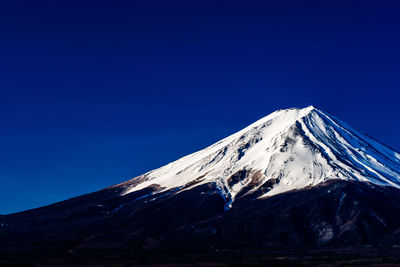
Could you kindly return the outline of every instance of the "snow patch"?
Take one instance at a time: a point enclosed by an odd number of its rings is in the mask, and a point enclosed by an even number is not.
[[[245,189],[251,192],[261,189],[263,184],[270,181],[272,188],[260,197],[269,197],[273,195],[318,184],[331,179],[354,180],[400,188],[400,154],[383,145],[332,116],[312,106],[301,109],[294,109],[279,110],[259,120],[240,131],[202,150],[189,155],[143,175],[146,179],[138,180],[132,180],[132,186],[125,188],[121,188],[123,195],[150,187],[155,184],[160,186],[154,193],[166,192],[172,190],[184,190],[207,183],[215,183],[220,189],[221,196],[227,201],[226,208],[231,208],[238,193]],[[253,171],[260,170],[263,175],[257,183],[252,183],[251,178],[245,177],[238,182],[229,184],[229,180],[234,174],[243,170],[247,171],[247,176]],[[201,181],[195,181],[198,177],[202,177]],[[326,238],[330,237],[327,231]]]

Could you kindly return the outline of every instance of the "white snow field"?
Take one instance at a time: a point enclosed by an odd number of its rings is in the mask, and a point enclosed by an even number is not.
[[[221,194],[229,200],[228,206],[234,202],[236,196],[242,189],[247,188],[246,193],[254,192],[267,181],[274,179],[273,188],[259,197],[267,197],[292,190],[316,185],[329,179],[357,180],[400,188],[400,154],[396,152],[323,111],[311,106],[301,109],[294,108],[276,111],[232,135],[204,149],[184,157],[162,167],[135,178],[117,186],[124,186],[123,195],[149,187],[157,188],[157,192],[185,190],[207,183],[215,183],[221,189]],[[229,177],[240,171],[245,171],[248,175],[235,184],[229,184]],[[251,177],[257,172],[261,176],[255,183]]]

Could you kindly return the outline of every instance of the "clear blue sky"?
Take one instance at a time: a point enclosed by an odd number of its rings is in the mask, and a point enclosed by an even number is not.
[[[187,1],[38,1],[0,1],[0,214],[32,208],[103,188],[141,174],[213,143],[277,109],[313,105],[330,112],[395,149],[400,151],[400,90],[400,2],[373,1]]]

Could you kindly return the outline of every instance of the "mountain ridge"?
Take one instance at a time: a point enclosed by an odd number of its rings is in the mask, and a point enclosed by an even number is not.
[[[119,185],[125,188],[124,195],[151,186],[158,186],[160,191],[173,189],[180,190],[190,183],[200,184],[212,181],[217,182],[225,198],[233,203],[235,195],[244,188],[237,183],[232,187],[227,180],[240,171],[251,173],[261,171],[264,183],[273,179],[277,181],[271,191],[266,193],[265,197],[311,185],[315,185],[333,177],[341,179],[352,179],[372,182],[376,184],[388,185],[400,188],[400,154],[375,140],[356,130],[347,124],[313,106],[309,106],[303,109],[295,108],[278,110],[260,119],[241,130],[205,148]],[[257,153],[250,160],[244,161],[250,152]],[[287,164],[287,169],[271,168],[275,166],[281,166]],[[243,185],[252,181],[242,179],[239,183]],[[272,147],[276,150],[273,152],[265,152]],[[288,149],[293,153],[285,155]],[[281,183],[282,177],[287,179]],[[283,170],[293,174],[283,173]],[[309,175],[309,180],[303,177]],[[299,173],[292,173],[297,169]],[[264,142],[263,146],[259,145]]]
[[[363,263],[399,262],[400,258],[400,192],[399,188],[400,158],[398,153],[328,114],[313,107],[302,109],[290,109],[277,111],[214,144],[171,163],[120,184],[43,207],[12,214],[0,216],[0,264],[53,262],[71,265],[80,262],[107,264],[116,260],[141,266],[145,263],[163,263],[173,255],[178,261],[193,262],[215,259],[226,264],[234,255],[240,264],[275,262],[296,257],[288,263],[335,263],[343,257],[343,251],[347,251],[350,265],[354,258]],[[371,250],[376,254],[372,260],[365,257]]]

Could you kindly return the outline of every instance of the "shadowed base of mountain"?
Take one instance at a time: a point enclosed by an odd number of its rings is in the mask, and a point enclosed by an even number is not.
[[[353,247],[342,249],[334,248],[315,249],[298,249],[289,248],[275,249],[263,252],[259,251],[254,252],[250,251],[224,250],[216,252],[187,252],[183,253],[179,251],[155,251],[128,255],[116,253],[115,255],[104,254],[100,252],[89,255],[77,255],[61,256],[53,254],[40,257],[36,254],[25,253],[23,256],[8,255],[0,259],[0,265],[5,266],[113,266],[204,266],[397,266],[400,261],[399,249],[389,248],[372,248]]]
[[[261,264],[265,263],[300,264],[332,263],[361,264],[373,263],[379,264],[400,262],[400,191],[393,188],[358,182],[331,180],[317,186],[289,192],[262,199],[247,197],[235,201],[231,209],[224,211],[226,201],[215,184],[204,184],[180,193],[172,191],[152,195],[152,189],[147,189],[120,197],[119,189],[111,188],[37,209],[0,217],[0,263],[6,264],[16,263],[71,264],[78,262],[98,264],[115,262],[140,265],[162,263],[170,264],[197,263]]]

